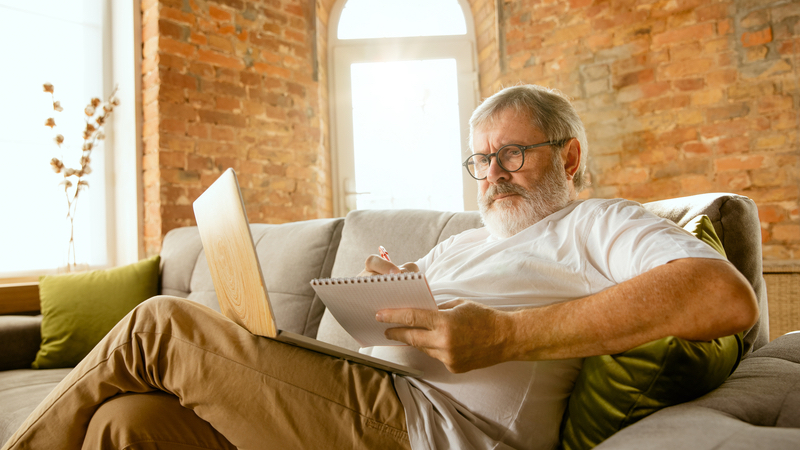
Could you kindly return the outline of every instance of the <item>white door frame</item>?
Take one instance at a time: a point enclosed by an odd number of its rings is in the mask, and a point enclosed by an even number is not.
[[[474,42],[474,23],[466,0],[458,0],[464,14],[467,27],[467,35],[339,40],[337,35],[339,18],[347,0],[338,0],[334,6],[329,20],[329,82],[332,189],[334,215],[341,217],[349,212],[348,196],[356,195],[353,191],[355,167],[350,65],[354,63],[441,59],[455,59],[457,67],[460,135],[464,157],[468,154],[469,127],[468,120],[479,101],[479,92],[476,49]],[[464,210],[477,210],[477,183],[463,170]]]

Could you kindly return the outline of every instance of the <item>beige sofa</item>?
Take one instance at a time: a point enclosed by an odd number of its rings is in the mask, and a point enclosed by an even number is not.
[[[766,292],[761,270],[760,226],[755,203],[744,197],[727,194],[708,194],[646,204],[648,209],[681,225],[702,213],[710,217],[730,259],[751,283],[758,297],[762,313],[760,320],[745,336],[746,358],[727,382],[710,394],[690,403],[667,408],[623,430],[602,444],[600,448],[772,448],[800,448],[800,335],[788,335],[768,344]],[[435,245],[453,234],[481,225],[477,212],[453,213],[415,210],[353,211],[344,219],[323,219],[279,225],[253,224],[251,228],[280,327],[340,345],[357,348],[354,342],[325,311],[324,306],[309,285],[310,279],[331,276],[353,276],[363,268],[364,259],[381,245],[388,247],[394,261],[412,261],[422,256]],[[39,317],[0,316],[0,442],[4,442],[32,410],[70,369],[33,370],[29,368],[39,344]],[[162,293],[186,297],[219,310],[198,233],[194,226],[171,231],[164,239],[162,254]]]

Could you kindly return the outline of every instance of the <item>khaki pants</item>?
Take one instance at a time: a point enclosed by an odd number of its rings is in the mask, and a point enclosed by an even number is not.
[[[366,449],[410,448],[402,405],[394,389],[391,375],[385,372],[252,335],[214,311],[190,301],[171,297],[157,297],[141,304],[119,323],[34,411],[3,449],[33,449],[124,448],[129,449],[184,448],[299,449],[307,448]]]

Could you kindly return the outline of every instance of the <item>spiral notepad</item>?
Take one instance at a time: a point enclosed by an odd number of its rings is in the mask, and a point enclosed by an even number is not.
[[[418,273],[403,273],[405,274],[382,275],[363,277],[315,279],[310,282],[312,286],[336,320],[362,347],[405,345],[397,341],[384,338],[384,330],[398,325],[377,322],[375,318],[376,312],[382,309],[408,308],[436,310],[437,306],[432,295],[424,274]]]

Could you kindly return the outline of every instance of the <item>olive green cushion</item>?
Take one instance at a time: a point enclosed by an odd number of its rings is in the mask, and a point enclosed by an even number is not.
[[[121,267],[84,273],[40,277],[39,285],[40,299],[42,316],[41,333],[42,342],[32,367],[38,369],[73,367],[108,333],[112,327],[139,303],[158,294],[160,255]]]
[[[590,357],[585,359],[569,401],[562,425],[561,442],[565,450],[589,449],[597,445],[621,429],[638,421],[662,408],[692,400],[716,388],[724,382],[737,366],[741,358],[743,349],[741,335],[734,335],[707,342],[689,341],[674,337],[668,337],[648,343],[620,354]],[[710,220],[703,214],[687,224],[684,228],[725,255],[724,250]]]

